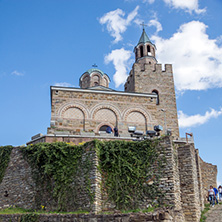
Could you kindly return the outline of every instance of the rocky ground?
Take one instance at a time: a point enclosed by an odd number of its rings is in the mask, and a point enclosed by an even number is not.
[[[215,205],[214,207],[210,207],[212,208],[207,212],[205,216],[207,217],[206,222],[222,222],[222,206],[221,204],[219,205]]]

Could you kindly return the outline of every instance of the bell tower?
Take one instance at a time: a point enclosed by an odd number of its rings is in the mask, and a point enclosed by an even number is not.
[[[143,31],[141,36],[137,45],[134,49],[135,57],[135,61],[142,64],[143,63],[152,64],[156,64],[157,62],[156,58],[155,57],[156,46],[152,43],[146,33],[144,28],[143,27]]]
[[[145,93],[151,93],[157,95],[156,108],[156,117],[160,125],[165,126],[164,128],[170,129],[175,137],[179,137],[179,131],[177,113],[176,100],[174,84],[173,73],[172,68],[172,64],[165,64],[163,69],[162,64],[158,64],[156,57],[156,47],[150,40],[145,31],[143,26],[143,31],[138,43],[134,49],[135,57],[135,61],[124,86],[126,92]]]

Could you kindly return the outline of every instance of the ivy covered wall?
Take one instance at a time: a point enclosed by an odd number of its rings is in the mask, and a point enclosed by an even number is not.
[[[180,201],[180,191],[178,185],[179,177],[177,167],[177,158],[172,142],[169,137],[159,139],[142,141],[143,142],[111,141],[100,141],[96,140],[83,144],[75,145],[61,142],[49,143],[41,143],[12,149],[11,157],[6,170],[2,170],[3,179],[0,185],[0,193],[7,191],[8,196],[0,195],[0,207],[4,207],[12,205],[28,208],[41,209],[43,205],[46,210],[68,211],[85,210],[95,212],[118,209],[134,209],[139,208],[144,209],[151,205],[165,205],[172,206],[178,209],[181,208]],[[11,148],[5,147],[3,153],[10,153]],[[20,185],[21,180],[23,185]]]

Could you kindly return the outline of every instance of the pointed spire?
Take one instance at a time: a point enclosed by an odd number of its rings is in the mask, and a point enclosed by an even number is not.
[[[144,27],[143,26],[143,31],[141,36],[137,45],[141,44],[142,43],[151,42],[145,31]]]

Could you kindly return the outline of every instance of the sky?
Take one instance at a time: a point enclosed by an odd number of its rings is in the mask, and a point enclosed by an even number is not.
[[[166,64],[173,64],[173,68],[180,130],[180,136],[184,138],[186,132],[193,133],[195,144],[203,160],[218,166],[218,183],[222,183],[222,93],[222,0],[122,0],[80,0],[0,0],[0,119],[1,123],[0,134],[0,146],[7,145],[22,145],[29,141],[33,135],[40,133],[46,134],[50,123],[50,86],[55,85],[60,86],[79,87],[79,77],[95,63],[100,69],[109,75],[111,80],[110,87],[116,90],[123,91],[123,86],[134,61],[134,55],[133,50],[138,42],[142,32],[142,25],[144,21],[146,32],[151,40],[157,46],[156,56],[159,63]]]

